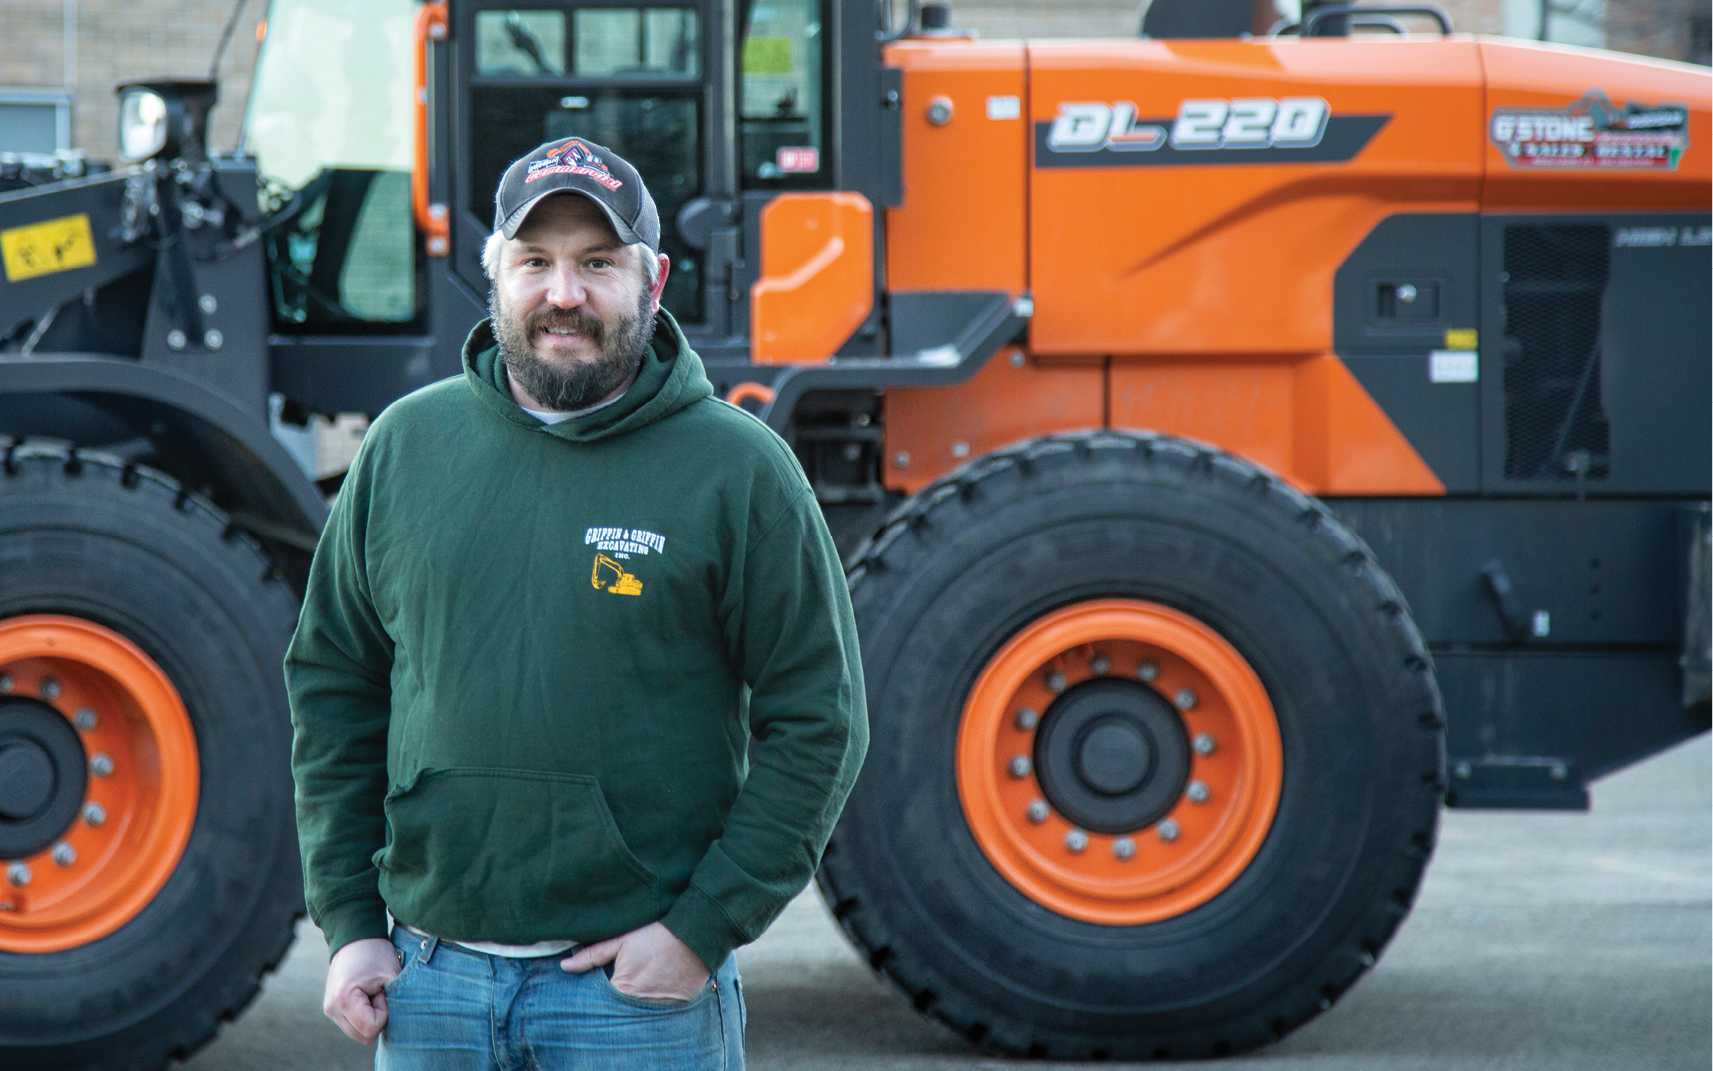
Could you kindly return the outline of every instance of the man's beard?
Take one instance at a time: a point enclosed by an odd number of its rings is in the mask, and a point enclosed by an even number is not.
[[[619,317],[613,324],[603,324],[583,308],[559,309],[549,307],[536,313],[526,322],[504,310],[496,286],[490,293],[490,312],[501,357],[511,380],[536,402],[551,410],[566,411],[584,409],[603,401],[636,372],[652,341],[655,325],[649,289],[642,289],[634,315]],[[592,360],[579,359],[566,364],[555,363],[537,354],[533,341],[536,333],[551,328],[576,331],[596,347],[599,354]]]

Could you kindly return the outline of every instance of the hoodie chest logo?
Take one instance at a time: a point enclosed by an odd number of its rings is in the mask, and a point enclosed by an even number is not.
[[[643,581],[630,570],[636,568],[638,559],[644,559],[653,554],[664,554],[665,538],[651,531],[616,527],[591,527],[585,533],[585,545],[593,547],[595,551],[591,574],[591,587],[613,594],[639,596],[643,593]]]

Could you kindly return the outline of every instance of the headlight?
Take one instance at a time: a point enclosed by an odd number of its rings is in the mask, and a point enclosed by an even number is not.
[[[137,163],[152,157],[165,146],[167,139],[168,108],[164,98],[150,90],[134,89],[122,95],[119,129],[120,158],[127,163]]]

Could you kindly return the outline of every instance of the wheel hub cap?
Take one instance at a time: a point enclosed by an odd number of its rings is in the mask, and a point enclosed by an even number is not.
[[[23,698],[0,699],[0,858],[15,859],[35,852],[52,843],[75,819],[83,798],[86,782],[84,749],[74,729],[60,713],[46,704]]]
[[[1082,828],[1101,833],[1128,833],[1153,823],[1170,810],[1181,795],[1188,778],[1190,745],[1178,715],[1155,691],[1140,683],[1109,678],[1089,680],[1066,692],[1047,711],[1035,743],[1035,763],[1044,796],[1053,807]]]

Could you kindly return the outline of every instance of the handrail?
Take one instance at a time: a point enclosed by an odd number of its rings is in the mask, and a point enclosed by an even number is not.
[[[416,225],[424,234],[427,254],[432,257],[443,257],[449,254],[450,221],[448,207],[442,203],[430,203],[429,178],[429,136],[428,53],[431,42],[444,42],[448,36],[448,6],[443,0],[421,6],[415,20],[415,78],[414,82],[415,154],[412,175],[412,207]]]
[[[1442,33],[1448,35],[1453,32],[1451,19],[1444,10],[1431,4],[1415,5],[1378,5],[1334,4],[1315,8],[1301,24],[1299,33],[1301,37],[1321,36],[1315,32],[1322,22],[1353,16],[1408,15],[1430,18],[1437,22]]]

